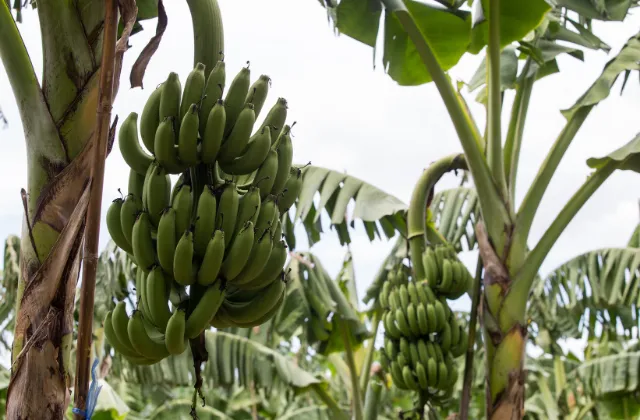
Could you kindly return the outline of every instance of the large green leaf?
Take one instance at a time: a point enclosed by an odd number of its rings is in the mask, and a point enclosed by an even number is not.
[[[293,360],[255,341],[234,334],[206,331],[205,336],[205,343],[209,358],[204,370],[204,379],[212,386],[230,386],[235,383],[248,388],[252,384],[260,388],[270,388],[276,380],[281,381],[297,391],[305,391],[312,385],[322,383],[321,379],[299,367]]]
[[[598,169],[608,163],[613,163],[617,169],[626,170],[631,170],[636,172],[640,172],[640,132],[635,138],[625,145],[606,156],[602,158],[592,158],[587,161],[587,164],[592,168]]]
[[[638,325],[640,317],[640,248],[611,248],[589,252],[576,257],[554,270],[544,279],[537,282],[530,298],[529,315],[539,328],[548,330],[555,341],[558,337],[569,338],[580,338],[586,330],[593,332],[596,322],[605,326],[616,325],[616,319],[625,331],[629,331]]]
[[[617,354],[598,358],[584,362],[576,369],[575,374],[584,385],[584,392],[598,399],[609,399],[614,397],[633,396],[640,392],[640,352],[624,352]],[[640,406],[638,406],[634,409],[639,412]],[[636,418],[634,416],[625,418]]]
[[[511,42],[523,39],[529,32],[539,26],[542,22],[547,12],[551,10],[551,6],[544,0],[510,0],[510,1],[500,1],[500,39],[502,47],[511,43]],[[487,16],[488,0],[482,0],[481,5],[478,9],[480,17],[479,21],[474,25],[470,50],[477,53],[487,44],[488,38],[488,21],[483,17]]]
[[[618,54],[606,64],[601,75],[581,97],[577,101],[571,108],[562,111],[565,118],[569,119],[581,108],[595,105],[604,99],[609,96],[612,87],[620,73],[635,70],[640,70],[640,32],[629,39]]]
[[[625,18],[631,5],[638,2],[634,0],[555,0],[557,5],[575,11],[585,18],[589,19],[608,20],[613,20],[620,21]]]
[[[325,168],[314,166],[308,166],[303,169],[302,188],[295,205],[295,215],[293,221],[302,220],[311,246],[320,239],[320,234],[323,230],[321,220],[323,212],[328,215],[332,226],[337,230],[341,244],[350,243],[350,236],[348,230],[348,224],[353,227],[356,219],[362,220],[369,238],[372,242],[376,235],[380,236],[380,229],[389,238],[394,236],[396,230],[406,234],[406,224],[404,220],[407,205],[397,198],[362,180],[340,172]],[[353,200],[356,204],[352,214],[347,214],[347,207]],[[290,248],[295,248],[291,242],[292,230],[287,237]],[[285,216],[285,232],[289,222]]]
[[[386,10],[381,19],[381,2],[377,0],[341,0],[343,1],[320,2],[327,10],[336,30],[373,48],[375,55],[377,35],[382,31],[383,62],[390,77],[401,85],[419,85],[432,80],[419,57],[414,45],[408,38],[393,12]],[[481,19],[473,25],[470,11],[461,7],[466,2],[458,0],[452,1],[439,0],[437,6],[423,1],[406,0],[397,3],[407,8],[429,44],[443,69],[447,70],[453,67],[467,51],[478,53],[486,43],[487,24]],[[503,46],[520,39],[539,25],[550,6],[543,0],[512,0],[501,2],[501,38]],[[384,22],[384,28],[380,27],[380,22]]]

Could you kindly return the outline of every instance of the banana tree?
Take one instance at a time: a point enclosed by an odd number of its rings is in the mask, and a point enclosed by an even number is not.
[[[131,34],[142,30],[140,21],[159,16],[157,32],[133,67],[131,82],[140,87],[146,66],[157,48],[167,23],[162,2],[156,0],[118,1],[118,10],[106,10],[104,1],[79,0],[74,2],[32,2],[37,12],[42,36],[44,72],[38,79],[16,23],[20,21],[23,2],[0,1],[0,55],[15,97],[24,129],[28,166],[28,185],[21,191],[25,214],[21,244],[21,270],[17,293],[17,307],[12,355],[11,382],[7,392],[7,418],[61,418],[68,404],[72,379],[70,351],[72,347],[75,294],[84,239],[89,244],[85,256],[96,253],[91,244],[98,246],[96,228],[99,217],[99,205],[88,212],[90,189],[94,183],[99,196],[102,174],[92,175],[94,153],[99,156],[97,114],[110,114],[110,104],[98,104],[100,86],[100,74],[113,74],[112,98],[117,94],[123,58]],[[213,0],[188,0],[193,15],[195,59],[212,68],[220,48],[212,43],[219,25],[211,25],[215,17]],[[120,18],[118,30],[105,34],[105,11]],[[103,41],[115,43],[115,57],[102,64]],[[85,224],[86,214],[93,214],[90,227]],[[94,260],[85,260],[84,267],[95,267]],[[86,342],[92,338],[86,331],[81,338]],[[111,126],[110,137],[114,135],[115,123]],[[88,314],[91,318],[91,305],[87,304]],[[92,233],[85,239],[85,228]],[[86,358],[86,353],[80,352],[79,357]]]
[[[414,85],[433,81],[453,122],[464,154],[445,158],[433,164],[418,181],[409,207],[407,223],[413,266],[417,278],[425,278],[420,256],[427,242],[425,212],[431,190],[441,176],[449,170],[467,168],[473,178],[482,217],[474,226],[484,269],[482,311],[487,363],[487,418],[522,418],[524,403],[524,366],[527,335],[525,313],[528,296],[538,271],[547,254],[571,220],[598,188],[617,170],[640,170],[640,136],[606,157],[588,160],[588,164],[594,171],[568,202],[536,245],[530,246],[528,242],[529,232],[543,196],[564,154],[592,109],[607,96],[619,75],[637,70],[640,57],[640,33],[629,39],[618,55],[608,62],[602,74],[575,104],[562,112],[567,121],[520,205],[515,202],[515,183],[531,90],[539,78],[556,72],[555,57],[560,53],[576,53],[575,49],[561,48],[556,40],[568,41],[586,48],[608,48],[591,33],[591,19],[622,20],[635,2],[601,2],[598,7],[588,2],[556,2],[555,9],[543,1],[503,2],[492,0],[478,2],[474,20],[462,2],[440,2],[444,8],[413,1],[387,0],[382,1],[344,0],[336,4],[324,4],[339,31],[372,46],[376,45],[379,21],[384,10],[384,61],[388,74],[400,84]],[[485,63],[478,78],[484,87],[483,99],[487,109],[485,135],[481,134],[460,93],[454,86],[446,73],[465,52],[477,53],[486,46]],[[516,92],[506,136],[501,129],[503,92],[514,87]],[[511,83],[505,83],[504,73],[511,74]],[[524,59],[524,64],[518,73],[518,58]],[[515,55],[515,40],[521,56]]]

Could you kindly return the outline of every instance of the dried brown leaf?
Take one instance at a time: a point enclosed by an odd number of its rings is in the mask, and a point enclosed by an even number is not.
[[[168,20],[163,4],[162,0],[158,0],[158,23],[156,29],[156,33],[147,44],[134,64],[132,68],[130,76],[131,88],[139,87],[143,88],[143,79],[149,62],[157,50],[167,26]]]
[[[138,10],[136,5],[135,0],[118,0],[119,8],[123,23],[125,22],[123,31],[120,38],[117,42],[116,47],[113,86],[113,98],[116,98],[119,87],[119,81],[122,68],[123,57],[125,52],[128,48],[128,43],[134,24],[135,24]]]

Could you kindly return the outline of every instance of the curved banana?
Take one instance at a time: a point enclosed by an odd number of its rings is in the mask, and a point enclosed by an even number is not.
[[[283,213],[289,209],[295,202],[301,190],[302,186],[302,171],[298,168],[292,167],[290,172],[290,176],[285,184],[283,192],[281,197],[278,202],[278,208],[281,213]]]
[[[208,245],[214,233],[215,227],[215,220],[217,208],[217,202],[212,186],[206,185],[203,190],[198,201],[195,224],[194,225],[194,249],[196,254],[201,257],[204,256]]]
[[[266,157],[259,168],[254,178],[253,185],[259,188],[261,199],[265,199],[269,195],[276,177],[278,166],[278,156],[276,150],[270,149]]]
[[[246,264],[249,258],[254,239],[254,233],[253,224],[251,221],[247,221],[244,226],[236,235],[229,249],[228,253],[221,266],[220,273],[225,279],[232,280],[240,273]]]
[[[155,255],[156,255],[151,235],[151,225],[148,213],[143,211],[138,216],[134,225],[132,233],[132,244],[133,254],[136,260],[137,264],[144,272],[148,273],[155,262]]]
[[[226,173],[232,175],[244,175],[249,174],[257,170],[267,157],[271,146],[270,131],[265,128],[258,132],[250,138],[248,143],[242,153],[242,155],[227,163],[221,162],[219,167]]]
[[[269,127],[271,131],[271,138],[272,144],[275,143],[278,138],[284,127],[287,115],[287,110],[288,108],[286,99],[280,97],[273,106],[268,113],[260,128],[260,130],[265,127]]]
[[[176,248],[176,227],[175,229],[176,215],[175,210],[168,206],[164,211],[161,217],[158,225],[156,247],[157,245],[157,256],[160,265],[165,272],[171,275],[173,274],[174,255]]]
[[[128,194],[133,194],[141,200],[143,193],[143,189],[146,171],[145,174],[139,174],[132,169],[130,169],[128,183]]]
[[[255,113],[252,104],[246,104],[239,114],[229,135],[223,142],[218,155],[218,159],[222,162],[229,162],[239,156],[248,144],[255,121]],[[226,109],[226,121],[228,126],[230,117],[228,106]]]
[[[176,132],[173,124],[177,125],[177,120],[173,117],[167,117],[162,119],[157,129],[154,141],[154,153],[159,164],[170,174],[178,174],[187,168],[179,162],[177,150],[175,144],[177,139]]]
[[[414,336],[421,336],[420,329],[418,323],[417,312],[415,306],[410,302],[406,308],[406,317],[411,331]]]
[[[421,389],[414,379],[413,376],[411,369],[407,366],[405,366],[402,371],[404,383],[409,387],[409,389],[417,391]]]
[[[107,212],[106,221],[109,234],[116,245],[128,253],[133,254],[133,250],[122,229],[121,211],[123,206],[124,201],[120,198],[113,200]]]
[[[131,244],[132,238],[132,232],[136,217],[139,212],[142,211],[142,204],[140,198],[130,193],[125,199],[122,205],[120,215],[120,219],[122,231],[123,234],[127,240],[128,243]]]
[[[178,242],[174,256],[173,271],[174,278],[179,285],[186,286],[192,285],[195,280],[195,276],[193,270],[193,256],[194,252],[193,233],[189,230],[185,230],[183,234]]]
[[[157,326],[162,333],[164,333],[171,315],[168,305],[168,299],[167,290],[169,285],[160,266],[155,266],[147,276],[146,292],[147,294],[147,301],[150,313],[155,325]]]
[[[166,328],[165,339],[165,344],[168,351],[171,355],[180,355],[185,351],[188,343],[185,339],[186,315],[185,311],[178,309],[173,314],[169,320]]]
[[[243,67],[240,71],[234,78],[231,83],[225,97],[226,122],[225,127],[225,136],[232,132],[235,126],[237,120],[239,120],[239,115],[243,109],[244,101],[249,90],[250,84],[250,71],[247,64],[247,67]]]
[[[126,305],[124,301],[121,301],[116,304],[111,319],[113,330],[118,340],[132,356],[141,356],[134,348],[128,336],[127,330],[129,319],[129,317],[126,312]]]
[[[185,329],[185,337],[192,339],[200,335],[211,321],[220,307],[225,297],[225,289],[219,279],[213,284],[208,286],[204,293],[187,319]]]
[[[273,308],[284,292],[286,284],[282,281],[275,281],[253,299],[249,301],[241,302],[230,301],[225,299],[222,305],[225,309],[226,313],[234,323],[251,323],[261,318]]]
[[[144,151],[141,146],[138,137],[138,131],[137,126],[138,114],[132,111],[127,118],[123,122],[119,130],[118,141],[120,150],[123,158],[129,167],[141,175],[145,174],[149,166],[154,159]]]
[[[258,117],[267,97],[269,88],[271,83],[271,78],[267,75],[261,75],[250,87],[246,96],[245,100],[245,104],[252,103],[254,107],[256,118]]]
[[[238,212],[236,222],[235,231],[238,232],[239,230],[243,229],[247,221],[251,221],[255,227],[255,225],[260,212],[261,202],[259,189],[252,185],[247,192],[242,197],[239,202]]]
[[[113,349],[124,356],[130,358],[138,358],[142,356],[136,351],[134,349],[133,351],[126,347],[118,338],[114,330],[112,320],[112,311],[109,311],[106,316],[103,323],[104,327],[104,333],[107,340]]]
[[[209,123],[208,121],[211,111],[217,103],[223,104],[221,99],[224,91],[226,75],[225,62],[219,59],[208,77],[200,111],[200,130],[199,128],[200,135],[204,137],[205,130]],[[222,132],[224,132],[224,119],[222,122]]]
[[[170,117],[176,120],[176,130],[178,128],[180,113],[180,107],[182,91],[182,87],[177,73],[171,72],[163,84],[159,107],[159,115],[160,121],[162,121],[169,117]],[[154,149],[155,147],[155,141],[154,143]]]
[[[175,232],[177,238],[181,237],[185,231],[189,230],[191,226],[191,220],[193,205],[193,198],[191,192],[192,190],[190,185],[184,184],[177,193],[172,205],[172,206],[176,213]]]
[[[192,104],[196,104],[197,106],[195,110],[197,118],[198,114],[198,110],[204,93],[205,83],[205,65],[202,63],[197,63],[186,79],[182,100],[180,108],[180,113],[179,117],[181,121],[184,121],[184,116],[189,112]],[[196,126],[196,137],[198,130],[198,126]]]
[[[225,250],[225,243],[224,232],[221,230],[217,230],[209,241],[204,254],[197,278],[199,284],[204,286],[212,284],[216,281],[221,266],[223,261]]]
[[[141,312],[135,310],[128,323],[128,332],[129,338],[135,350],[147,359],[158,360],[162,359],[168,356],[169,354],[164,342],[158,342],[150,338],[145,329]]]
[[[236,185],[233,181],[225,184],[219,202],[216,218],[216,229],[221,229],[225,234],[225,248],[229,247],[230,243],[234,236],[235,229],[238,212],[240,197],[236,189]]]
[[[169,176],[162,167],[156,167],[149,175],[150,178],[147,185],[147,194],[146,209],[149,215],[149,219],[154,227],[158,226],[162,213],[167,206],[168,208],[170,201],[171,185],[171,181]]]
[[[271,192],[272,194],[279,195],[285,187],[287,180],[290,176],[290,172],[293,156],[293,148],[290,134],[291,126],[286,125],[276,142],[274,146],[278,154],[278,168],[276,176]]]
[[[185,165],[190,167],[195,166],[198,162],[198,152],[197,148],[199,123],[198,108],[197,104],[193,103],[186,111],[182,120],[180,130],[178,136],[178,154],[180,162]]]
[[[239,286],[244,290],[254,290],[262,288],[270,284],[277,279],[280,278],[287,256],[285,241],[276,241],[274,244],[268,260],[261,272],[251,281]]]
[[[257,277],[265,267],[269,260],[273,245],[271,236],[266,231],[258,241],[254,243],[250,253],[248,262],[236,277],[234,277],[231,283],[241,288],[241,285],[249,283]]]
[[[155,134],[160,122],[160,101],[162,93],[162,85],[160,85],[151,93],[146,102],[140,117],[140,134],[142,141],[146,148],[150,153],[154,153],[154,148]]]
[[[202,162],[209,165],[215,162],[221,147],[223,139],[226,117],[226,113],[223,100],[218,100],[206,117],[206,125],[202,134],[202,139],[200,155]],[[201,116],[200,121],[202,125],[202,117]]]

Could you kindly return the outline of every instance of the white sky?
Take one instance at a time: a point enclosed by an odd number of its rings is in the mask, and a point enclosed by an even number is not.
[[[423,169],[439,157],[461,150],[453,128],[434,86],[400,87],[385,74],[380,63],[373,70],[371,49],[345,36],[335,37],[323,11],[315,0],[219,0],[224,17],[227,72],[229,79],[250,59],[253,81],[263,72],[272,77],[273,83],[266,108],[282,95],[289,101],[289,122],[298,121],[294,131],[294,161],[344,170],[408,202],[414,183]],[[640,91],[635,74],[630,80],[623,98],[618,95],[620,82],[612,96],[593,111],[564,158],[545,196],[531,233],[530,245],[534,245],[566,201],[586,178],[590,171],[585,162],[587,158],[606,154],[628,142],[640,129]],[[562,72],[535,84],[525,133],[517,189],[519,201],[565,121],[558,110],[571,106],[600,73],[609,56],[602,52],[586,52],[586,64],[569,57],[561,57],[559,61]],[[624,246],[638,220],[639,178],[637,174],[620,172],[611,177],[576,217],[549,255],[543,266],[543,273],[575,255],[595,248]],[[133,62],[155,30],[155,21],[142,23],[146,30],[130,39],[133,48],[126,53],[120,90],[113,108],[121,121],[132,111],[140,112],[150,91],[172,71],[178,72],[183,83],[192,67],[192,30],[186,2],[165,1],[170,23],[158,51],[151,61],[145,80],[146,90],[129,90],[128,75]],[[0,69],[0,105],[9,121],[9,128],[0,130],[0,139],[5,150],[0,157],[0,186],[0,237],[20,233],[22,209],[19,191],[26,183],[26,162],[23,135],[18,113],[4,69]],[[391,245],[380,241],[370,244],[359,223],[358,230],[352,237],[358,289],[361,297]],[[596,33],[613,47],[612,55],[639,29],[640,19],[637,12],[624,23],[594,23]],[[129,170],[116,147],[107,161],[103,214],[120,187],[126,189]],[[38,74],[42,66],[40,37],[36,11],[26,10],[20,28]],[[331,232],[313,250],[331,273],[337,273],[345,251]],[[466,56],[451,74],[456,78],[469,81],[482,56]],[[483,109],[469,97],[476,117],[482,127]],[[104,247],[108,233],[103,222],[100,244]],[[299,248],[304,249],[307,237],[301,231],[298,240]],[[463,258],[472,266],[476,256],[468,255]],[[504,109],[510,109],[510,95]]]

